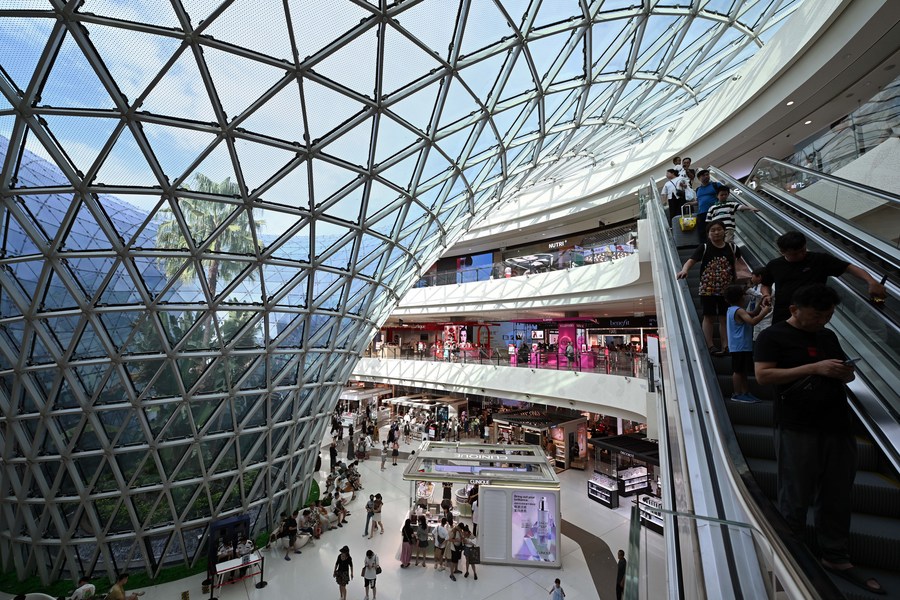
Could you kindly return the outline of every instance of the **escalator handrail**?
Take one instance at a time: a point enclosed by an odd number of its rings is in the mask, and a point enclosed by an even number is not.
[[[690,509],[703,516],[736,521],[744,520],[750,516],[738,484],[742,476],[732,468],[729,453],[721,448],[729,442],[724,441],[715,404],[722,403],[721,392],[711,359],[696,323],[696,312],[686,281],[676,280],[675,273],[680,261],[664,215],[655,181],[650,179],[651,194],[648,209],[654,243],[651,252],[655,257],[654,276],[658,288],[656,293],[660,323],[665,328],[667,361],[673,374],[681,373],[670,382],[677,396],[678,419],[684,432],[680,443],[685,445],[684,457],[695,471],[690,473],[690,494],[693,504]],[[744,598],[760,595],[765,585],[757,571],[750,572],[743,559],[746,555],[745,540],[724,530],[719,538],[704,538],[698,543],[713,545],[710,555],[703,554],[703,579],[707,586],[719,585],[721,593],[727,585],[729,597]],[[660,436],[667,435],[666,423],[661,423]],[[712,591],[711,587],[706,590],[709,598]]]
[[[769,157],[761,157],[754,166],[752,173],[754,173],[761,162],[765,161],[780,166],[813,176],[819,179],[829,181],[864,193],[873,195],[888,202],[900,205],[900,197],[889,192],[872,187],[856,182],[796,165],[780,160]]]

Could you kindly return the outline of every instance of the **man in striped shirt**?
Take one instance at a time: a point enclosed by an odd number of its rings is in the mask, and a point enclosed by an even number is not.
[[[735,224],[735,218],[734,216],[737,211],[744,211],[759,212],[758,209],[743,205],[736,201],[729,199],[730,193],[730,188],[726,186],[722,186],[717,189],[716,196],[716,203],[709,208],[707,215],[706,224],[717,221],[722,223],[725,229],[725,243],[732,243],[734,238]]]

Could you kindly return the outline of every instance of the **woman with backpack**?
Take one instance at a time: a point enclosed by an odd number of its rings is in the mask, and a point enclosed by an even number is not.
[[[726,330],[728,306],[724,296],[726,290],[735,278],[736,261],[741,258],[740,250],[734,243],[725,243],[725,227],[720,221],[714,221],[707,225],[707,241],[697,246],[693,254],[684,264],[681,270],[675,274],[678,279],[686,278],[689,270],[697,263],[701,262],[701,271],[699,293],[703,317],[702,328],[707,347],[714,356],[723,356],[728,354]],[[722,348],[716,347],[713,340],[714,319],[719,322],[719,337],[722,342]]]

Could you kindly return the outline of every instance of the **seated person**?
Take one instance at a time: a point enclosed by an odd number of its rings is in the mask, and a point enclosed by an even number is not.
[[[315,538],[318,538],[315,534],[315,523],[309,509],[305,509],[302,514],[298,527],[298,531],[309,535]]]
[[[143,595],[143,592],[137,593],[127,594],[124,588],[128,580],[128,573],[123,573],[117,577],[117,581],[111,588],[106,597],[106,600],[137,600],[138,596]]]
[[[287,513],[283,511],[280,515],[280,522],[270,534],[266,545],[266,549],[270,548],[272,544],[282,537],[283,537],[283,532],[284,524],[287,518]]]
[[[234,555],[234,550],[232,545],[226,542],[224,535],[219,540],[216,553],[217,555],[217,562],[222,562],[231,559]]]
[[[89,600],[95,597],[96,589],[94,585],[90,583],[90,579],[86,577],[82,577],[78,582],[78,586],[69,600]]]
[[[348,514],[343,500],[340,496],[336,496],[334,504],[333,509],[334,514],[338,517],[338,527],[342,527],[343,524],[347,522],[346,517]]]
[[[322,505],[322,501],[318,500],[314,502],[313,513],[316,517],[320,535],[323,531],[332,529],[333,527],[331,524],[327,510]]]

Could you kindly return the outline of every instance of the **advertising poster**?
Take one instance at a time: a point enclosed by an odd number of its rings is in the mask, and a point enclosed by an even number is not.
[[[512,495],[512,518],[511,549],[513,557],[519,560],[545,562],[557,562],[559,531],[556,521],[556,496],[550,493],[538,491],[515,491]]]

